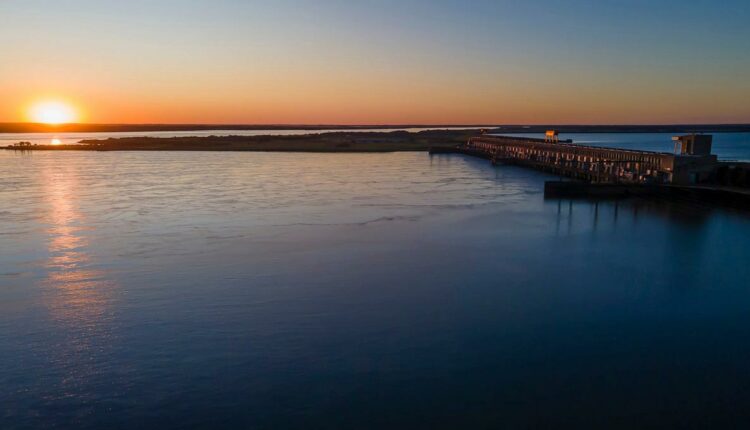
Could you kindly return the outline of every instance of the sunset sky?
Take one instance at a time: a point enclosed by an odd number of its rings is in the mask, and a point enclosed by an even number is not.
[[[536,1],[350,0],[271,1],[235,0],[0,0],[0,122],[29,121],[31,107],[42,101],[58,101],[75,108],[77,121],[96,123],[310,123],[340,124],[409,123],[433,124],[572,123],[750,123],[750,6],[746,0],[684,1],[540,0]]]

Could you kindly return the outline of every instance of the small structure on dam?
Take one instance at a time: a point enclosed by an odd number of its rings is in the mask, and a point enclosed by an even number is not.
[[[556,130],[547,130],[545,136],[545,142],[556,143],[560,142],[559,141],[559,132]]]
[[[695,135],[681,136],[674,138],[679,145],[679,153],[657,152],[559,143],[557,132],[551,131],[542,139],[511,136],[496,136],[484,135],[472,138],[465,144],[458,147],[457,151],[490,159],[494,163],[504,163],[521,165],[535,168],[568,177],[593,183],[612,184],[672,184],[683,185],[700,183],[711,179],[717,167],[717,156],[710,154],[712,139],[710,135]]]
[[[710,155],[711,153],[713,139],[712,135],[690,134],[691,135],[676,136],[671,139],[675,142],[675,151],[673,152],[683,155]]]

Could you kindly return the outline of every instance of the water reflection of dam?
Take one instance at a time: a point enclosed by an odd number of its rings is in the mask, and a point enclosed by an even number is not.
[[[620,223],[626,222],[630,223],[637,222],[638,218],[644,216],[664,219],[671,225],[687,228],[700,228],[707,223],[716,209],[709,207],[702,207],[689,204],[665,200],[643,199],[617,200],[603,200],[557,199],[554,204],[556,205],[556,229],[558,234],[562,233],[562,226],[567,224],[567,233],[571,233],[573,220],[583,212],[588,214],[582,219],[591,221],[591,230],[595,231],[600,227],[616,229]]]
[[[554,232],[565,252],[570,252],[569,248],[576,249],[576,241],[584,248],[596,248],[598,261],[612,263],[607,258],[607,250],[622,261],[638,261],[642,266],[634,266],[634,277],[644,278],[636,285],[645,290],[649,289],[656,280],[673,285],[678,289],[686,286],[699,284],[698,280],[706,276],[705,267],[712,264],[712,255],[731,249],[731,244],[720,250],[711,246],[713,238],[723,227],[715,221],[725,216],[724,211],[710,207],[664,200],[634,198],[626,200],[608,200],[604,201],[572,199],[561,199],[548,203],[555,223]],[[633,243],[643,242],[643,236],[637,238],[644,229],[650,231],[647,240],[650,245],[636,252]],[[645,262],[660,262],[659,274],[654,273],[652,269],[645,269]],[[627,249],[634,253],[630,256],[624,256],[620,253]]]

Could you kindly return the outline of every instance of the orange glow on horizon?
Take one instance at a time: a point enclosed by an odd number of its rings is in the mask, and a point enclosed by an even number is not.
[[[78,116],[76,110],[69,104],[61,101],[53,100],[47,100],[32,104],[28,112],[28,116],[31,121],[44,124],[53,125],[57,125],[69,123],[77,121]]]

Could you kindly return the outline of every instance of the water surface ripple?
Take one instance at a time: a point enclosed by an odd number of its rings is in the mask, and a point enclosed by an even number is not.
[[[742,214],[663,201],[577,202],[544,200],[541,192],[546,175],[513,167],[493,167],[481,159],[420,154],[316,154],[177,152],[1,152],[0,157],[0,391],[0,429],[63,428],[381,428],[722,427],[746,421],[750,397],[750,251],[750,219]]]

